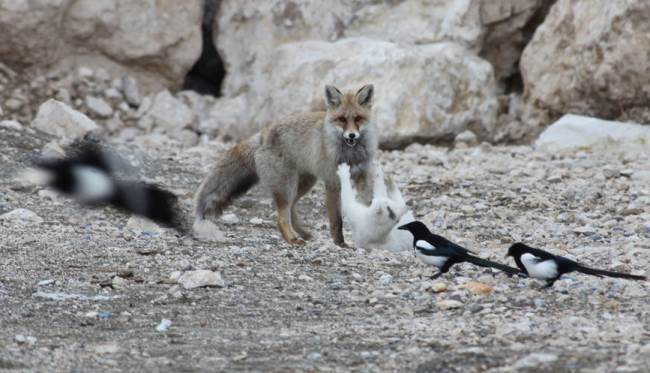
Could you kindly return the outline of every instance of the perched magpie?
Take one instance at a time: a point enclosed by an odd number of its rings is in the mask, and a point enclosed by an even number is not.
[[[533,278],[545,280],[547,284],[544,288],[550,288],[563,274],[575,271],[599,277],[604,276],[637,280],[646,280],[646,276],[641,276],[603,270],[590,268],[567,258],[560,256],[554,255],[543,250],[530,247],[522,243],[514,243],[508,250],[506,257],[512,256],[520,269],[528,275]]]
[[[413,236],[413,244],[416,255],[420,260],[426,264],[438,267],[438,271],[429,278],[434,279],[449,271],[454,264],[465,262],[471,263],[479,266],[495,268],[512,275],[522,273],[518,269],[487,260],[471,255],[472,252],[452,242],[441,236],[431,233],[424,223],[416,221],[398,227],[398,229],[409,231]]]
[[[65,158],[41,158],[34,161],[35,167],[43,172],[46,184],[60,192],[69,195],[83,203],[90,205],[110,205],[128,212],[145,217],[159,224],[181,230],[181,220],[176,212],[180,210],[176,207],[177,197],[173,194],[157,186],[139,181],[123,180],[116,176],[118,161],[114,156],[101,149],[98,145],[90,143],[82,143]]]

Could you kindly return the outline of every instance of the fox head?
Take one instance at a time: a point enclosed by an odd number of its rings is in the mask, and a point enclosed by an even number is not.
[[[333,126],[337,132],[341,135],[346,145],[354,148],[364,132],[364,129],[370,121],[372,103],[374,88],[373,84],[368,84],[359,89],[356,93],[349,92],[343,93],[335,87],[330,85],[325,85],[325,94],[327,106],[327,125]]]

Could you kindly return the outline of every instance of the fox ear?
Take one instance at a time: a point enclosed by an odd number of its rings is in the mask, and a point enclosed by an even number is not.
[[[327,106],[331,108],[335,108],[339,106],[341,104],[342,98],[342,94],[340,90],[339,90],[335,87],[331,85],[326,85],[325,88],[325,94],[327,105]]]
[[[372,100],[374,91],[374,87],[373,84],[368,84],[359,89],[356,94],[357,100],[359,105],[364,106],[370,107],[372,104]]]

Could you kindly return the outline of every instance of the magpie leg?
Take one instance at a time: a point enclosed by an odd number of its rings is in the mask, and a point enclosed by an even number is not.
[[[552,287],[555,281],[556,280],[546,280],[546,285],[541,288],[544,289],[548,289]]]
[[[439,278],[443,273],[439,271],[438,272],[433,274],[430,278],[432,280]]]

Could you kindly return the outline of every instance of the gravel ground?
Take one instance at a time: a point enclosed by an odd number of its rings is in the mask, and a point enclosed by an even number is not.
[[[577,275],[566,276],[550,290],[541,290],[542,283],[460,264],[434,283],[427,278],[433,271],[415,260],[411,252],[395,253],[338,248],[328,240],[321,187],[317,188],[304,199],[300,209],[317,238],[304,247],[289,247],[279,238],[270,201],[258,187],[226,211],[233,215],[217,224],[227,233],[224,243],[205,243],[164,230],[138,227],[126,215],[108,208],[90,209],[45,190],[23,187],[12,178],[50,139],[26,129],[16,131],[0,128],[0,215],[18,208],[30,209],[44,220],[29,226],[14,220],[0,221],[0,370],[33,371],[291,371],[544,372],[647,372],[650,365],[649,284]],[[416,216],[441,234],[493,260],[503,261],[508,244],[518,240],[600,267],[649,274],[650,232],[650,160],[647,155],[542,154],[529,147],[480,147],[452,150],[416,145],[399,152],[382,152],[379,159],[398,182]],[[131,144],[115,144],[147,178],[169,186],[180,196],[187,213],[191,197],[214,153],[226,145],[220,144],[181,151],[173,144],[142,150]],[[169,278],[174,272],[203,268],[221,273],[226,286],[185,290]],[[489,294],[473,294],[471,280],[490,286]],[[172,320],[168,331],[156,331],[162,319]]]

